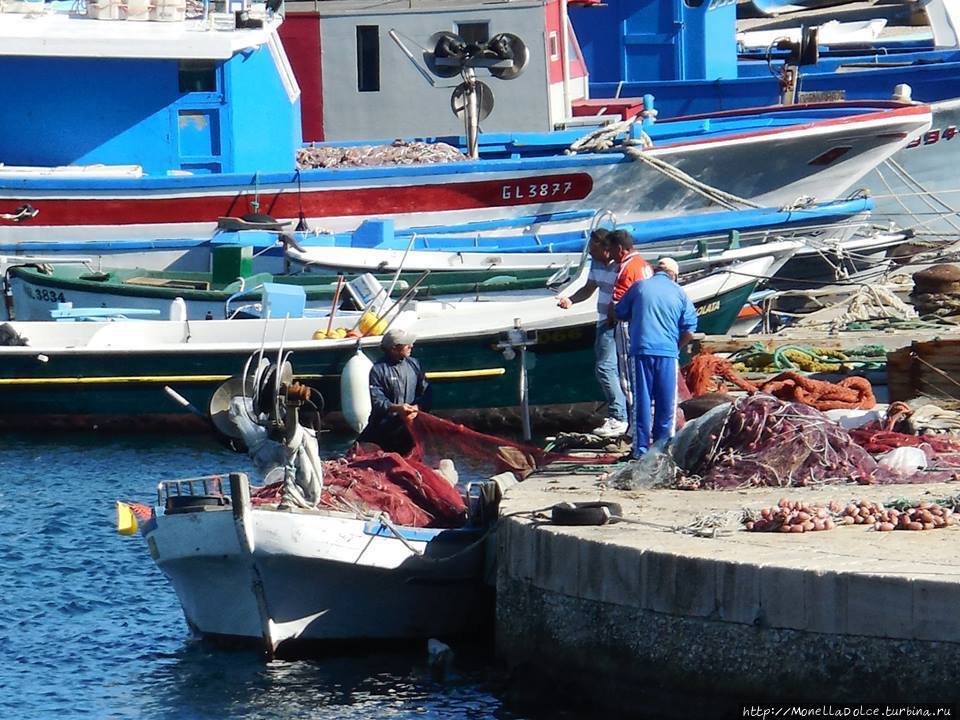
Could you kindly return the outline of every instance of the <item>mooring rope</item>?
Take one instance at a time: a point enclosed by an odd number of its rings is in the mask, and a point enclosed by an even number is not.
[[[759,208],[758,204],[700,181],[666,161],[650,155],[643,150],[653,147],[652,141],[646,133],[641,133],[641,138],[633,144],[628,140],[618,144],[617,137],[624,132],[628,132],[642,115],[637,115],[630,119],[606,126],[590,132],[570,145],[567,151],[568,155],[583,152],[597,153],[610,152],[620,152],[633,160],[642,162],[668,177],[684,187],[716,204],[731,210],[746,207]]]

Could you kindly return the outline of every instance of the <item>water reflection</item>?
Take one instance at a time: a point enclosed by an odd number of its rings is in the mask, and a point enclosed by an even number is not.
[[[424,654],[413,650],[338,654],[316,659],[265,661],[257,651],[221,650],[203,642],[188,642],[172,656],[139,677],[145,692],[138,707],[143,718],[166,718],[174,707],[182,718],[242,718],[252,720],[271,720],[275,718],[415,718],[501,718],[505,720],[522,717],[505,709],[494,693],[500,688],[500,678],[485,664],[490,660],[474,648],[458,649],[458,666],[442,683],[432,679]]]

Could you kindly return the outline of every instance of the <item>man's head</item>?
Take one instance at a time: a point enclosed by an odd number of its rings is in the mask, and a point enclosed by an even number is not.
[[[392,361],[397,362],[406,357],[410,356],[414,344],[416,340],[416,336],[411,331],[400,329],[392,329],[383,336],[381,342],[381,348],[387,357]]]
[[[676,281],[679,275],[679,265],[675,259],[667,257],[665,257],[658,260],[656,267],[656,272],[663,272],[670,276],[672,280]]]
[[[606,239],[611,257],[614,261],[619,262],[634,249],[633,237],[627,232],[623,230],[614,230],[607,234]]]
[[[589,244],[589,253],[592,259],[598,263],[605,264],[609,262],[609,247],[607,242],[608,230],[604,228],[597,228],[591,234]]]

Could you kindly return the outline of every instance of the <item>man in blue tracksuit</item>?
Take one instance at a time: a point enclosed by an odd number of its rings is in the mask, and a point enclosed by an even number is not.
[[[684,291],[676,282],[679,270],[678,264],[672,258],[663,258],[657,263],[655,275],[647,280],[634,283],[615,307],[616,319],[629,321],[630,352],[635,364],[635,402],[637,435],[633,444],[633,456],[638,459],[648,451],[651,435],[651,401],[654,406],[652,436],[653,442],[670,438],[674,433],[679,349],[689,342],[698,325],[694,306]]]

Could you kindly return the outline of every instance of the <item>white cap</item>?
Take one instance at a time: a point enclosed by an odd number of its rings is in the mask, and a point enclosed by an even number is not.
[[[416,340],[415,334],[407,330],[401,329],[390,329],[383,337],[381,341],[381,348],[388,349],[398,345],[413,345]]]
[[[679,275],[679,265],[675,259],[667,257],[665,257],[658,260],[656,266],[657,270],[665,270],[670,272],[677,276]]]

